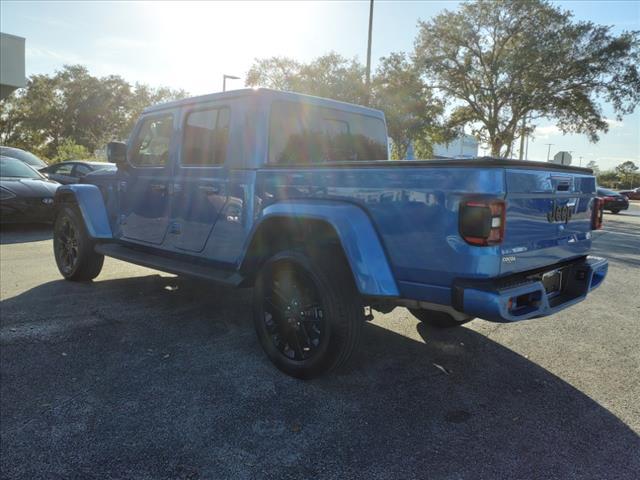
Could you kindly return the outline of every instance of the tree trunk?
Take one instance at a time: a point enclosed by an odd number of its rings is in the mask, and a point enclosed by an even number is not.
[[[503,145],[502,141],[498,138],[494,138],[490,140],[491,152],[491,156],[494,157],[500,157],[501,155],[501,150],[503,146]]]

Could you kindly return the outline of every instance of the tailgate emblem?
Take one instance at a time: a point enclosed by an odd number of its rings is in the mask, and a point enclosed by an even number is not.
[[[573,214],[573,209],[566,205],[564,206],[558,206],[554,200],[551,209],[547,214],[547,219],[549,223],[558,222],[562,222],[567,223],[571,218]]]

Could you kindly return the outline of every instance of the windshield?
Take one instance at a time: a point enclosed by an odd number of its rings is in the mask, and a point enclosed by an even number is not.
[[[30,178],[35,179],[43,179],[44,177],[32,168],[21,161],[13,158],[5,157],[0,157],[0,177]]]
[[[45,162],[33,154],[29,152],[15,148],[9,147],[0,147],[0,154],[13,158],[20,160],[34,167],[39,168],[46,166]]]

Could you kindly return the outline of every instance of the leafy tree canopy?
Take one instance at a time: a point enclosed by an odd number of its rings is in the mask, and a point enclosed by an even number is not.
[[[431,142],[445,136],[439,124],[443,110],[442,102],[433,98],[411,61],[405,53],[394,53],[387,57],[381,59],[380,64],[371,81],[370,89],[367,89],[364,66],[355,59],[347,59],[332,52],[305,64],[283,56],[256,60],[248,73],[246,82],[247,86],[260,86],[309,94],[359,104],[368,104],[385,112],[389,133],[394,142],[394,158],[403,158],[411,141],[421,156],[431,156]]]
[[[543,0],[481,0],[465,3],[456,12],[446,11],[428,21],[420,22],[418,36],[415,43],[415,61],[425,80],[452,104],[451,127],[471,125],[479,139],[490,146],[493,156],[511,156],[514,139],[534,129],[530,124],[523,132],[519,124],[522,119],[553,119],[564,133],[584,133],[595,143],[600,133],[609,130],[598,101],[610,102],[618,116],[632,112],[640,100],[640,40],[638,32],[625,32],[618,36],[612,35],[610,27],[573,21],[571,13],[560,9]]]
[[[76,145],[91,153],[104,146],[110,140],[127,138],[136,120],[144,108],[155,103],[185,97],[186,93],[181,90],[176,91],[165,88],[154,88],[140,84],[132,86],[119,76],[96,77],[91,75],[84,66],[76,65],[66,67],[52,75],[34,75],[29,78],[27,86],[0,102],[0,143],[34,151],[48,158],[59,157],[58,153],[62,145]]]

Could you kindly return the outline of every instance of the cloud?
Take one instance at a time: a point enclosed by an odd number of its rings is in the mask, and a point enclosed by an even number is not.
[[[538,139],[547,139],[554,135],[558,135],[562,133],[558,127],[554,125],[549,125],[545,126],[536,128],[533,135]]]
[[[624,126],[624,122],[613,119],[605,118],[604,121],[608,124],[610,128],[620,128]]]
[[[154,45],[152,42],[124,37],[109,36],[98,38],[95,42],[95,47],[102,49],[131,49],[146,48]]]
[[[25,55],[27,60],[34,59],[46,59],[53,60],[62,64],[71,64],[82,63],[82,58],[74,53],[55,50],[33,46],[27,46],[25,49]]]

